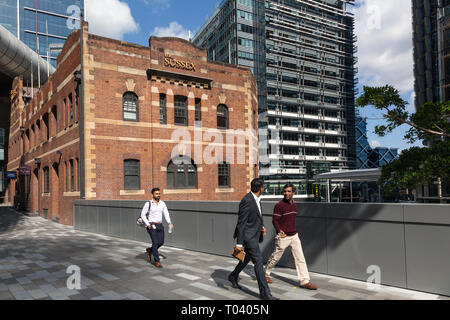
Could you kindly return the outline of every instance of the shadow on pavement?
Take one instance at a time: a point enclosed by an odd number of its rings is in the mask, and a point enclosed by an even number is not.
[[[0,206],[0,235],[6,233],[13,231],[25,218],[23,214],[14,210],[13,207],[2,206],[1,208]]]
[[[222,269],[217,269],[219,270],[215,270],[211,275],[211,278],[215,280],[216,285],[220,288],[228,290],[232,288],[231,284],[232,283],[227,280],[223,280],[228,278],[230,271]],[[255,292],[247,288],[240,281],[239,284],[241,286],[241,290],[235,289],[236,290],[241,291],[245,293],[254,297],[259,298],[259,293],[255,293]],[[244,270],[244,272],[249,273],[245,270],[249,268],[247,266]]]
[[[270,276],[274,279],[276,279],[284,282],[289,285],[299,287],[299,282],[276,274],[277,273],[274,273]]]

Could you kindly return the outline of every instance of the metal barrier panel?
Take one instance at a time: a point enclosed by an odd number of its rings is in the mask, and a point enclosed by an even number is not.
[[[446,295],[450,295],[450,278],[447,273],[450,268],[450,209],[449,205],[429,204],[382,204],[298,203],[299,211],[297,218],[297,227],[308,267],[310,271],[365,281],[374,273],[373,269],[379,267],[381,284]],[[166,201],[175,227],[174,233],[170,234],[166,231],[165,245],[226,256],[230,256],[235,240],[232,238],[237,220],[238,202],[190,201]],[[150,243],[150,238],[145,229],[137,226],[136,222],[145,201],[93,201],[77,200],[74,204],[74,227],[79,230]],[[264,223],[268,230],[268,234],[261,245],[263,256],[266,261],[273,251],[275,231],[272,224],[272,214],[275,202],[263,202]],[[292,255],[287,249],[278,265],[295,268]]]

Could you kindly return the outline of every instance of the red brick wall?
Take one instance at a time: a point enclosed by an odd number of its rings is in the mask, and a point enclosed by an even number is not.
[[[45,208],[50,219],[59,218],[60,223],[73,225],[72,201],[81,197],[77,159],[85,164],[86,199],[109,200],[142,200],[151,198],[150,190],[156,186],[161,187],[163,199],[170,200],[239,200],[249,189],[250,180],[254,177],[253,164],[249,163],[250,145],[247,139],[243,150],[233,150],[235,162],[240,154],[245,156],[245,164],[231,164],[231,188],[218,188],[218,164],[197,163],[197,188],[193,190],[171,190],[167,188],[167,166],[171,158],[171,153],[178,142],[171,139],[174,130],[185,129],[194,140],[195,98],[202,98],[202,130],[223,133],[223,155],[226,160],[226,132],[253,129],[257,110],[256,85],[253,77],[247,68],[206,61],[206,52],[181,39],[152,37],[147,47],[101,37],[85,33],[82,38],[78,31],[72,33],[58,59],[58,69],[29,104],[21,107],[11,114],[12,132],[11,138],[20,140],[20,124],[30,133],[30,139],[26,138],[25,163],[31,167],[30,192],[27,205],[29,211],[36,211],[40,200],[41,214]],[[69,126],[67,98],[71,92],[75,98],[76,83],[72,72],[79,69],[82,56],[84,65],[84,124],[86,159],[80,159],[80,130],[77,113],[79,109],[74,100],[74,122]],[[140,159],[140,190],[129,193],[124,190],[124,159]],[[139,122],[123,121],[122,96],[127,91],[134,92],[139,98]],[[188,126],[174,126],[173,95],[182,95],[188,97]],[[194,63],[196,71],[187,71],[164,66],[164,56],[167,52],[177,59]],[[217,130],[217,108],[218,104],[226,104],[229,109],[229,130]],[[167,125],[159,125],[159,93],[167,93]],[[21,148],[15,151],[7,170],[18,170],[20,163]],[[148,79],[147,69],[164,70],[171,73],[160,79]],[[75,188],[71,191],[67,166],[72,159],[74,163]],[[49,167],[50,193],[43,194],[44,186],[43,167]],[[41,158],[40,172],[41,194],[38,198],[37,169],[34,158]],[[202,79],[186,84],[175,74],[183,74]],[[49,141],[45,136],[46,129],[43,120],[47,113],[51,132]],[[36,130],[37,144],[33,143],[32,125],[36,126],[39,121],[42,129]],[[201,153],[208,147],[208,142],[203,142]],[[86,46],[81,54],[80,38]],[[54,119],[53,108],[57,111],[57,120]],[[195,146],[191,143],[193,160]],[[211,81],[211,87],[203,87]],[[87,32],[87,23],[83,27]]]

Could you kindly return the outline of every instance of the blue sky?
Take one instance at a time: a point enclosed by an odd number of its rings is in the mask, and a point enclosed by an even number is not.
[[[353,8],[356,22],[355,31],[358,37],[358,60],[360,89],[362,93],[362,85],[375,86],[390,84],[399,89],[404,100],[412,102],[414,97],[413,82],[412,41],[411,18],[411,0],[356,0],[358,5]],[[211,16],[219,2],[211,0],[86,0],[86,18],[90,24],[90,32],[147,46],[150,35],[188,37],[189,31],[193,34],[203,25],[207,17]],[[372,145],[398,148],[402,150],[412,146],[402,139],[409,127],[405,125],[397,129],[392,133],[382,138],[373,133],[375,125],[383,122],[381,113],[372,108],[368,107],[360,110],[362,116],[368,117],[368,133],[369,141]],[[415,110],[412,103],[409,110]]]

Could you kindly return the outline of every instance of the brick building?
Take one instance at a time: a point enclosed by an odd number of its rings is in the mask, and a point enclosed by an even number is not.
[[[58,69],[31,99],[24,97],[23,83],[19,77],[13,83],[8,171],[30,171],[30,175],[18,175],[18,180],[9,180],[8,195],[10,202],[20,203],[30,212],[40,211],[41,215],[68,225],[73,224],[72,206],[74,199],[101,200],[149,200],[152,187],[161,187],[163,200],[239,200],[250,188],[250,180],[258,175],[257,129],[257,92],[255,80],[248,68],[207,61],[206,51],[182,39],[151,37],[147,47],[106,38],[88,33],[88,24],[84,23],[82,29],[71,34],[58,58]]]

